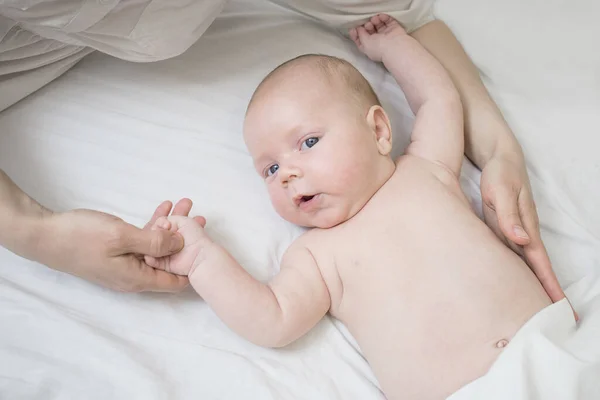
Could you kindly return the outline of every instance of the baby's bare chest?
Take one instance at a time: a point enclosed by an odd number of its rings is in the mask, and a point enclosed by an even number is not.
[[[408,256],[412,254],[418,255],[443,245],[437,238],[445,238],[456,233],[457,224],[466,221],[478,220],[461,191],[458,182],[450,184],[441,181],[434,175],[426,172],[414,173],[407,171],[394,175],[352,219],[337,227],[323,232],[322,243],[327,243],[328,251],[334,253],[338,264],[348,265],[346,273],[352,273],[360,265],[379,265],[383,268],[396,268],[403,263],[399,253]]]
[[[486,227],[472,212],[457,183],[454,187],[428,172],[404,170],[405,174],[397,173],[386,183],[361,211],[350,220],[335,228],[318,232],[311,246],[325,277],[332,277],[329,282],[337,282],[331,291],[333,304],[341,304],[341,295],[347,299],[351,296],[357,297],[356,302],[364,303],[362,298],[368,298],[370,302],[385,301],[401,292],[406,299],[419,286],[440,281],[440,269],[449,263],[468,261],[462,257],[468,252],[463,249],[467,237],[477,236],[477,230]],[[463,233],[457,236],[457,226],[463,226]],[[475,226],[475,231],[471,230],[468,225]]]

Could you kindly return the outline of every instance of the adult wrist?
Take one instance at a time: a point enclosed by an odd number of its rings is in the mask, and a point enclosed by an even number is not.
[[[513,163],[524,164],[524,155],[521,147],[512,134],[512,133],[506,135],[506,137],[499,139],[490,158],[507,160]]]
[[[11,251],[18,255],[31,260],[43,263],[43,249],[50,247],[46,243],[48,238],[52,236],[52,230],[48,226],[53,215],[52,211],[43,207],[29,197],[22,202],[23,210],[16,210],[3,218],[3,225],[1,239],[4,246]]]
[[[504,159],[516,163],[524,163],[524,156],[520,145],[508,127],[509,126],[502,126],[495,129],[489,129],[487,132],[487,138],[480,135],[475,137],[472,131],[468,132],[465,144],[465,153],[480,169],[484,169],[488,162],[493,159]],[[466,126],[465,129],[474,129]]]

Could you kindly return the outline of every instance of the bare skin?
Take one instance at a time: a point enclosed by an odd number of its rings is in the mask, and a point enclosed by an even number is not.
[[[150,228],[158,218],[168,216],[173,208],[173,216],[188,216],[193,203],[188,199],[183,199],[174,206],[170,201],[163,202],[156,210],[152,218],[144,229],[140,229],[112,215],[92,210],[82,209],[59,212],[54,212],[44,207],[26,194],[0,169],[0,224],[3,228],[0,232],[0,245],[23,257],[112,289],[127,292],[155,291],[166,292],[179,292],[189,284],[187,277],[168,273],[150,267],[143,262],[144,255],[159,257],[175,253],[183,247],[183,238],[179,234],[171,232],[151,232]],[[198,222],[205,221],[198,217]]]
[[[391,178],[350,221],[329,229],[315,229],[309,232],[294,245],[308,248],[323,276],[331,298],[330,313],[344,322],[357,341],[389,399],[443,399],[476,378],[485,374],[504,346],[527,320],[551,302],[536,277],[522,260],[501,242],[487,226],[473,214],[456,180],[442,167],[414,156],[406,155],[398,160],[397,168]]]
[[[465,132],[465,154],[482,170],[481,189],[484,219],[495,234],[517,253],[523,256],[543,285],[554,303],[566,297],[557,280],[552,279],[552,265],[541,238],[537,212],[522,150],[513,133],[481,81],[478,71],[448,27],[442,21],[436,20],[423,26],[410,34],[416,39],[445,67],[460,94],[464,112]],[[363,26],[371,34],[382,24],[380,16],[376,16]]]
[[[281,72],[264,85],[247,113],[243,134],[259,175],[263,176],[275,209],[285,220],[313,228],[294,242],[283,256],[280,273],[266,284],[254,280],[222,246],[213,242],[198,221],[183,217],[158,218],[152,229],[168,229],[184,236],[184,249],[175,255],[162,258],[145,257],[149,266],[188,276],[193,287],[232,330],[258,345],[282,347],[308,332],[328,311],[347,325],[372,367],[388,399],[442,399],[484,374],[523,324],[552,301],[538,279],[521,258],[512,251],[473,213],[458,183],[464,145],[463,114],[459,96],[444,68],[390,17],[382,16],[384,23],[376,35],[359,28],[354,38],[361,50],[374,60],[383,62],[398,81],[416,115],[410,146],[395,163],[390,157],[392,134],[388,117],[380,105],[365,106],[350,100],[342,79],[325,79],[319,69],[309,62]]]

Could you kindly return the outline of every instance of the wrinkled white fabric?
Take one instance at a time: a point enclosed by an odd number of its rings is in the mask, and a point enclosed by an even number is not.
[[[0,111],[20,100],[59,76],[93,50],[97,50],[115,57],[137,62],[157,61],[179,55],[190,47],[204,32],[221,11],[226,0],[8,0],[0,1]]]

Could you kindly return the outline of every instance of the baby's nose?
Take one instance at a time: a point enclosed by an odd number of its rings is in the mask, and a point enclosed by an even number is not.
[[[296,167],[290,166],[281,166],[279,172],[280,179],[282,184],[285,185],[291,181],[291,180],[299,178],[303,175],[300,169]]]

